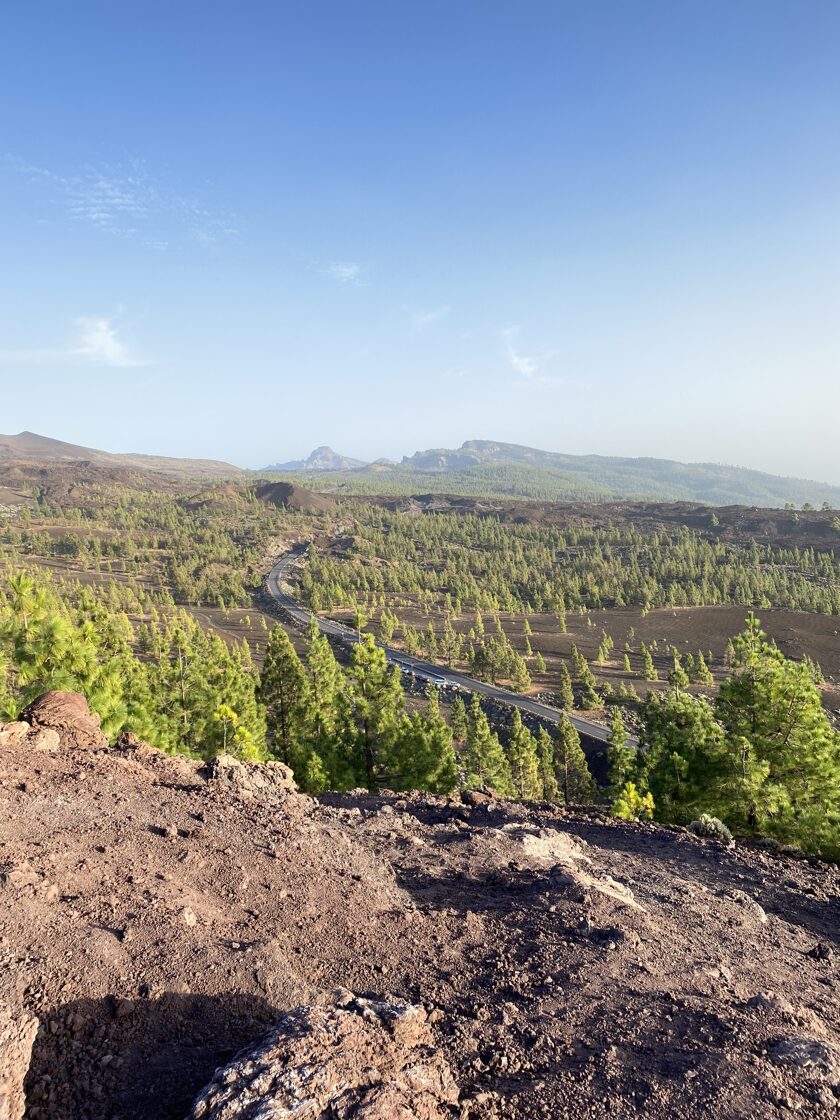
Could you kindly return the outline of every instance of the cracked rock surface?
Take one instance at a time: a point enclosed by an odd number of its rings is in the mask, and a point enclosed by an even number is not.
[[[424,1008],[353,998],[341,1007],[300,1007],[290,1012],[254,1047],[238,1055],[231,1064],[219,1070],[194,1103],[188,1120],[286,1120],[303,1116],[317,1120],[352,1116],[361,1120],[441,1120],[451,1116],[459,1095],[449,1066],[435,1046]]]

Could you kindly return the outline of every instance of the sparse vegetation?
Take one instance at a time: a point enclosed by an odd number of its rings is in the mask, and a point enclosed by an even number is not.
[[[697,819],[691,822],[688,826],[689,830],[696,836],[714,840],[727,846],[732,846],[734,841],[731,831],[720,819],[704,813]]]

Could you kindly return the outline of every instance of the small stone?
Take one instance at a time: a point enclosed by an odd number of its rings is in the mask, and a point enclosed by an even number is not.
[[[813,959],[820,961],[827,961],[832,960],[833,954],[831,947],[821,942],[819,942],[808,951],[806,955]]]
[[[33,729],[27,739],[27,746],[37,751],[41,751],[53,753],[58,751],[61,744],[61,740],[58,731],[53,728],[44,728]]]

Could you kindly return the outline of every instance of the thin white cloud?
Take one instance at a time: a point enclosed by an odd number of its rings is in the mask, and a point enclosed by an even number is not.
[[[511,368],[521,379],[517,384],[525,383],[530,384],[563,384],[565,379],[546,374],[542,370],[542,362],[536,358],[522,353],[515,344],[519,334],[519,326],[509,326],[502,331],[502,337],[504,344],[507,361]]]
[[[511,368],[522,377],[529,380],[533,379],[539,372],[539,367],[535,359],[520,353],[514,345],[514,340],[518,334],[518,327],[508,327],[502,333],[505,344],[506,355]]]
[[[417,309],[411,312],[409,318],[410,326],[413,333],[421,333],[437,322],[449,316],[451,312],[451,306],[447,305],[429,309]]]
[[[323,275],[340,283],[345,284],[356,284],[360,279],[363,272],[360,264],[353,262],[348,262],[332,261],[321,269]]]
[[[187,240],[206,245],[213,245],[237,234],[236,224],[231,215],[213,211],[197,199],[173,189],[162,180],[152,175],[143,161],[134,159],[119,163],[73,169],[65,173],[34,165],[15,157],[7,157],[7,163],[45,192],[47,201],[58,207],[70,221],[83,224],[113,236],[138,240],[155,249],[166,249],[174,242]]]
[[[115,317],[99,316],[83,316],[74,320],[74,334],[71,340],[63,347],[0,351],[0,364],[22,366],[77,366],[116,368],[131,368],[148,366],[153,364],[135,355],[128,345],[120,336]]]
[[[119,338],[118,331],[111,319],[99,316],[79,318],[76,323],[79,333],[78,344],[74,352],[81,358],[87,358],[97,364],[104,364],[112,367],[123,368],[144,364],[133,356],[124,342]]]

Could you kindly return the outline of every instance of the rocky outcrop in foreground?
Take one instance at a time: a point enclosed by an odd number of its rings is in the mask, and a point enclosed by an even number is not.
[[[101,730],[100,717],[89,709],[86,699],[78,693],[62,691],[51,691],[41,696],[22,711],[20,719],[25,724],[29,724],[34,735],[49,736],[49,741],[57,746],[59,740],[64,749],[78,748],[93,749],[108,746],[108,739]]]
[[[463,798],[356,791],[313,799],[297,792],[288,768],[219,757],[210,764],[162,753],[126,734],[111,747],[81,697],[54,692],[28,707],[21,722],[0,727],[0,999],[11,1011],[0,1023],[0,1120],[21,1120],[24,1090],[27,1120],[459,1120],[737,1120],[836,1119],[840,1113],[840,874],[837,867],[757,847],[728,847],[677,828],[628,823],[545,803],[516,805],[477,790]]]
[[[354,998],[347,992],[341,1007],[300,1007],[286,1014],[258,1045],[238,1055],[231,1064],[219,1070],[195,1102],[187,1120],[291,1120],[300,1116],[317,1120],[351,1116],[357,1120],[442,1120],[451,1116],[459,1094],[450,1068],[436,1048],[424,1008]]]

